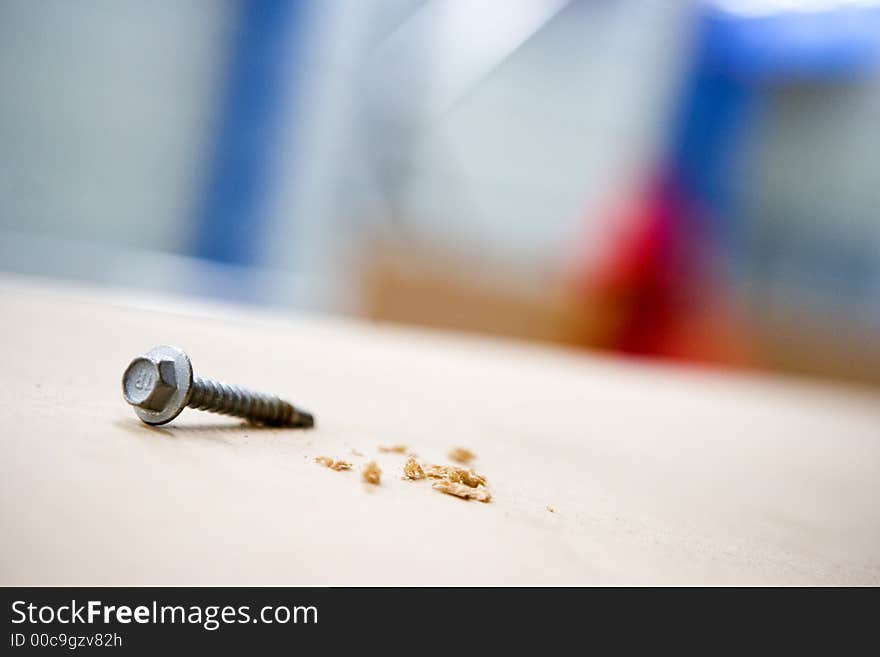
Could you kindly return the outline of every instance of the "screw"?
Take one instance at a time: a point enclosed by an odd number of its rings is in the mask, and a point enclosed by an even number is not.
[[[278,397],[256,392],[210,379],[194,376],[189,357],[179,348],[168,345],[160,345],[133,360],[123,374],[122,385],[124,399],[135,408],[136,415],[147,424],[158,425],[170,422],[187,406],[194,408],[243,418],[255,424],[289,427],[314,427],[314,417]]]

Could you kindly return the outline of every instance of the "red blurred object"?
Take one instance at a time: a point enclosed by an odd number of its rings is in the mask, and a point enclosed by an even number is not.
[[[637,199],[635,206],[616,223],[624,227],[614,240],[606,258],[581,269],[579,284],[588,314],[606,314],[609,320],[593,323],[603,327],[591,340],[606,348],[632,354],[744,365],[754,361],[744,329],[721,277],[713,270],[709,243],[700,232],[699,210],[687,201],[670,176],[658,176]]]

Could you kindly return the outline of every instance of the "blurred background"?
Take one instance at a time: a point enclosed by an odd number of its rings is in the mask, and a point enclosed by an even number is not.
[[[0,8],[0,270],[154,292],[205,296],[240,303],[328,312],[728,367],[770,369],[880,384],[880,182],[880,0],[409,0],[81,0],[4,0]]]

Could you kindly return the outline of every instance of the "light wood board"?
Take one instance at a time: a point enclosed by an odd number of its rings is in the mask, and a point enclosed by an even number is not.
[[[147,300],[5,278],[0,283],[3,319],[0,329],[0,531],[3,543],[0,584],[15,585],[675,584],[880,584],[880,403],[871,392],[808,383],[645,364],[530,345],[312,316],[283,315],[176,300]],[[316,415],[319,427],[312,431],[259,429],[190,409],[161,430],[142,425],[121,398],[120,376],[129,359],[161,342],[186,348],[198,373],[282,394]],[[450,447],[464,446],[479,454],[475,467],[489,478],[492,503],[463,502],[432,490],[429,483],[400,480],[404,456],[377,453],[377,446],[405,443],[425,461],[443,462]],[[361,483],[358,468],[375,458],[384,472],[379,488]],[[312,462],[319,455],[350,459],[356,470],[335,473]]]

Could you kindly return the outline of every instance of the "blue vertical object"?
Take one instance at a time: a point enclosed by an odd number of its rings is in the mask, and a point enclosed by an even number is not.
[[[746,140],[761,102],[780,86],[795,83],[829,83],[852,80],[877,70],[880,60],[880,7],[874,6],[829,9],[821,11],[779,11],[757,16],[728,11],[706,1],[697,14],[694,59],[684,87],[667,162],[676,183],[699,210],[702,233],[735,265],[742,249],[741,216],[735,184],[745,154]]]
[[[700,220],[706,222],[701,234],[714,241],[728,244],[735,239],[736,202],[733,185],[742,154],[742,138],[759,97],[754,87],[739,80],[705,69],[705,63],[698,59],[684,94],[672,146],[671,165],[678,182],[700,214]]]
[[[297,59],[296,41],[303,16],[305,0],[237,0],[237,18],[231,45],[231,56],[213,149],[207,168],[207,183],[203,199],[198,209],[194,255],[227,264],[252,265],[260,263],[263,246],[268,242],[269,223],[266,208],[282,124],[293,120],[296,108],[284,102],[290,97],[287,86]]]

